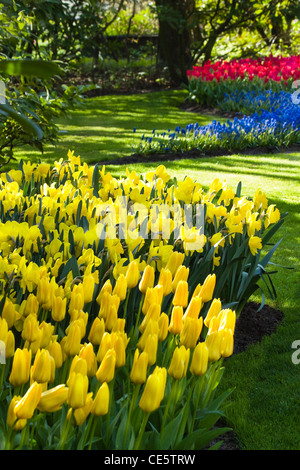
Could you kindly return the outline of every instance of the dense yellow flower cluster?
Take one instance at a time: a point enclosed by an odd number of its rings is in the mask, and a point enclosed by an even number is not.
[[[11,389],[12,398],[7,411],[7,423],[12,432],[22,430],[37,410],[44,413],[60,411],[63,405],[68,408],[67,421],[80,426],[90,416],[98,417],[110,413],[112,397],[117,398],[113,388],[118,373],[124,382],[126,376],[135,391],[132,396],[130,410],[134,408],[139,393],[138,406],[146,415],[156,410],[165,398],[169,380],[179,381],[188,377],[204,376],[212,364],[232,354],[236,312],[223,306],[220,298],[213,298],[218,279],[216,270],[222,261],[222,250],[234,242],[236,234],[245,234],[247,256],[255,255],[262,245],[259,235],[263,229],[279,220],[280,215],[275,206],[269,206],[265,195],[259,189],[252,200],[237,196],[227,184],[215,179],[206,191],[189,177],[178,183],[171,179],[163,165],[143,176],[126,170],[126,177],[117,179],[103,169],[89,167],[69,151],[69,160],[56,162],[52,170],[47,164],[32,165],[23,163],[21,169],[0,174],[0,288],[0,340],[5,350],[5,364],[0,364],[0,385]],[[188,265],[194,253],[203,254],[215,246],[211,267],[216,272],[206,275],[202,282],[189,283],[196,271]],[[191,204],[205,205],[204,226],[183,226],[184,207]],[[153,204],[180,209],[180,218],[172,217],[165,210],[152,217]],[[194,239],[200,234],[200,243],[194,251],[189,249],[187,232]],[[67,440],[67,427],[60,441],[61,449]],[[87,434],[82,442],[92,438]]]

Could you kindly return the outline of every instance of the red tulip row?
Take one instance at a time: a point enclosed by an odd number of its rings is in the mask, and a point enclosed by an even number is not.
[[[227,61],[218,61],[213,63],[210,61],[205,62],[202,66],[193,66],[193,68],[187,71],[188,78],[198,78],[204,81],[211,81],[215,78],[218,82],[229,79],[234,80],[248,78],[251,82],[255,76],[261,78],[267,83],[269,80],[273,80],[277,82],[283,81],[300,79],[300,56],[280,57],[275,57],[271,55],[263,58],[253,59],[251,58]]]

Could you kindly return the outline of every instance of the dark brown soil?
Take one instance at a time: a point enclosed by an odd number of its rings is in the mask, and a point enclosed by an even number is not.
[[[248,302],[245,306],[236,322],[236,326],[234,336],[234,355],[243,352],[251,345],[260,342],[264,336],[274,334],[278,326],[281,322],[283,318],[283,313],[276,309],[266,305],[259,311],[259,304],[252,302]],[[237,437],[233,431],[229,431],[223,435],[222,434],[218,440],[223,440],[220,450],[238,450],[240,449]],[[226,423],[222,422],[221,421],[220,426],[226,426]]]

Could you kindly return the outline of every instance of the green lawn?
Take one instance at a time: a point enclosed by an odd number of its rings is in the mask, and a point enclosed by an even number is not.
[[[275,254],[273,261],[281,265],[294,267],[294,271],[278,267],[278,272],[273,278],[279,296],[275,302],[268,298],[268,302],[284,311],[284,320],[275,334],[264,338],[260,344],[253,345],[246,351],[227,360],[225,374],[220,388],[235,388],[228,402],[227,417],[238,437],[241,447],[248,450],[300,449],[300,429],[299,425],[300,403],[299,396],[300,366],[292,363],[292,342],[300,339],[300,204],[300,153],[286,153],[249,156],[237,155],[191,160],[164,162],[169,172],[182,180],[187,174],[206,187],[216,177],[224,179],[234,187],[242,180],[243,195],[252,196],[259,187],[265,191],[270,203],[276,203],[281,212],[289,213],[276,239],[284,237],[280,248]],[[206,123],[213,118],[181,112],[178,107],[185,95],[183,91],[172,91],[129,96],[109,96],[88,100],[84,108],[71,113],[71,120],[61,120],[61,127],[68,132],[56,148],[48,147],[43,158],[50,162],[66,156],[69,147],[89,163],[129,155],[136,137],[131,132],[135,125],[139,134],[152,132],[153,127],[163,131],[192,122]],[[125,174],[125,167],[108,165],[106,169],[116,176]],[[17,151],[24,159],[41,157],[38,153],[27,150]],[[139,174],[154,166],[150,162],[133,165]],[[253,299],[260,301],[259,295]]]
[[[85,161],[92,164],[104,160],[111,160],[133,153],[133,145],[138,144],[140,138],[144,133],[150,135],[155,127],[157,131],[165,131],[169,128],[173,129],[177,126],[184,126],[194,121],[204,125],[214,117],[184,112],[178,108],[187,95],[181,90],[176,90],[168,93],[158,92],[125,96],[114,95],[87,99],[83,107],[71,112],[68,117],[61,118],[58,122],[63,133],[56,147],[51,145],[46,146],[43,157],[44,161],[51,162],[66,157],[69,148],[75,150],[75,155],[81,155]],[[34,151],[30,146],[26,148],[17,150],[15,155],[19,158],[36,160],[42,156],[39,151]],[[132,132],[134,127],[137,127],[136,133]]]

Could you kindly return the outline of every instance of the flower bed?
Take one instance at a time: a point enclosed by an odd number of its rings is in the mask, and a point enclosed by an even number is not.
[[[0,441],[3,448],[12,449],[201,449],[225,429],[211,429],[222,414],[223,402],[229,394],[218,395],[218,385],[223,373],[223,358],[231,355],[233,350],[235,322],[243,305],[258,287],[257,281],[263,276],[268,280],[267,266],[278,243],[262,258],[261,253],[283,222],[283,216],[260,189],[250,198],[242,196],[240,184],[235,191],[224,182],[214,180],[207,191],[189,178],[178,182],[169,176],[164,165],[142,176],[127,170],[124,178],[116,179],[102,168],[88,166],[70,152],[68,162],[57,161],[52,169],[46,164],[32,165],[20,162],[20,169],[1,174],[0,187],[1,216],[0,265],[1,300],[0,335],[1,346],[0,383]]]
[[[189,98],[204,106],[218,106],[223,99],[225,93],[229,93],[239,91],[253,91],[259,93],[267,89],[275,91],[287,90],[290,89],[292,83],[300,78],[300,56],[280,57],[269,56],[261,59],[243,59],[228,61],[218,61],[214,63],[208,61],[201,66],[194,66],[192,70],[187,71],[189,82],[188,88],[189,92]]]

